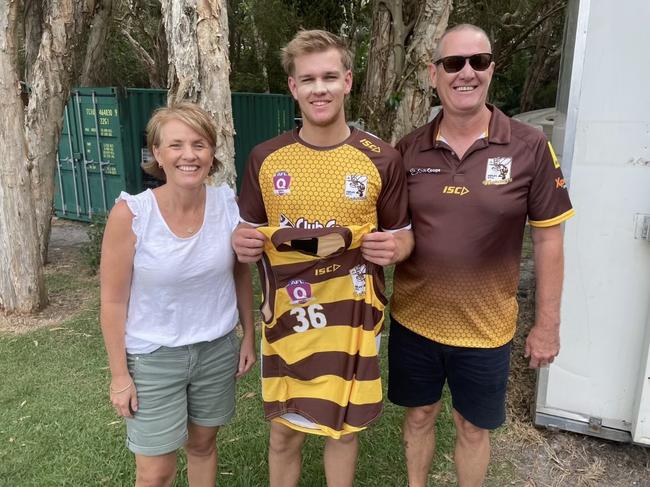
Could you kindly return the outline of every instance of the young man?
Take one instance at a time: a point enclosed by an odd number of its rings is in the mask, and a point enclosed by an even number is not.
[[[342,40],[328,31],[300,31],[283,50],[283,66],[288,75],[288,85],[302,112],[303,126],[259,145],[251,153],[239,200],[242,223],[233,235],[233,246],[241,262],[256,262],[261,258],[265,242],[264,234],[255,228],[262,226],[309,229],[364,225],[371,222],[380,231],[364,234],[360,245],[361,253],[367,262],[380,266],[396,263],[407,257],[414,246],[407,209],[405,177],[399,153],[379,139],[347,125],[344,112],[344,100],[352,86],[351,55]],[[269,451],[270,483],[272,487],[296,486],[300,477],[301,451],[305,433],[326,435],[324,462],[328,486],[352,486],[358,447],[357,433],[379,416],[381,409],[381,393],[364,398],[364,387],[375,389],[380,383],[376,349],[360,351],[356,343],[336,343],[340,354],[345,349],[360,361],[373,360],[374,376],[363,382],[355,374],[350,381],[331,375],[317,373],[304,361],[297,361],[291,356],[265,355],[262,361],[263,390],[266,418],[272,420]],[[327,316],[328,326],[309,328],[313,343],[321,343],[322,350],[312,350],[320,371],[341,356],[324,347],[332,346],[330,320]],[[277,381],[271,381],[271,363],[275,371],[291,369],[292,378],[281,378],[282,388],[298,382],[304,397],[277,398]],[[323,398],[320,392],[334,388],[347,390],[337,402],[339,421],[330,423],[322,412],[331,408],[332,402]],[[337,323],[354,321],[353,316],[340,316],[343,308],[337,307]],[[304,326],[285,329],[285,336],[303,332]],[[359,406],[373,404],[374,410],[369,416],[367,407],[359,419]],[[262,348],[272,340],[265,324]],[[303,307],[293,311],[301,319]]]
[[[485,101],[494,70],[489,39],[481,28],[465,24],[449,29],[441,39],[429,74],[443,106],[437,118],[408,135],[398,144],[408,175],[409,203],[417,248],[409,258],[396,267],[389,346],[389,400],[407,408],[403,434],[410,487],[425,487],[435,447],[435,422],[439,412],[442,387],[447,381],[452,395],[454,421],[457,433],[455,460],[460,487],[481,486],[489,463],[489,431],[501,425],[505,418],[505,396],[509,370],[510,343],[515,331],[517,312],[516,290],[519,278],[519,263],[526,218],[532,227],[537,283],[535,324],[527,338],[526,351],[532,368],[548,366],[559,352],[559,310],[563,271],[563,244],[560,223],[574,215],[562,174],[552,150],[541,132],[509,118]]]

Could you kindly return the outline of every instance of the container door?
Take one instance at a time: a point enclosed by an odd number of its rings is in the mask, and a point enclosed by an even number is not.
[[[74,103],[71,97],[65,107],[62,133],[59,142],[57,158],[57,171],[55,179],[56,186],[55,190],[54,205],[56,215],[64,218],[86,220],[88,212],[88,208],[82,174],[81,140],[76,129],[77,125],[77,119],[75,113]]]

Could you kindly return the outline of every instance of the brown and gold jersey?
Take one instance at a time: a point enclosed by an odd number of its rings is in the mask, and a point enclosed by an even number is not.
[[[266,419],[275,419],[292,428],[337,438],[342,435],[360,430],[379,417],[382,409],[382,392],[375,337],[381,332],[384,317],[383,276],[381,268],[365,261],[361,255],[360,244],[362,236],[373,229],[371,223],[363,226],[305,229],[266,227],[258,228],[266,237],[263,259],[259,263],[264,299],[261,309],[264,325],[262,340],[262,389]],[[305,429],[281,418],[288,413],[296,413],[312,422],[317,429]]]
[[[391,311],[398,321],[416,333],[448,345],[491,348],[506,344],[514,335],[517,313],[516,293],[523,234],[527,217],[532,226],[544,227],[560,223],[574,214],[559,164],[542,132],[511,119],[492,106],[492,114],[487,136],[475,141],[461,160],[437,133],[443,112],[435,120],[405,137],[398,145],[406,167],[410,209],[416,246],[410,257],[396,268]]]
[[[342,143],[333,147],[314,147],[301,140],[297,129],[279,136],[255,147],[250,155],[239,199],[240,212],[242,220],[251,224],[301,228],[317,228],[371,223],[385,230],[394,230],[407,228],[409,224],[405,176],[399,153],[389,145],[371,135],[356,129],[351,129],[351,135]]]

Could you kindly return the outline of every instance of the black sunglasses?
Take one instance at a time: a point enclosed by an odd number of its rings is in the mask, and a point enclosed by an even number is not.
[[[492,61],[492,53],[480,53],[469,56],[454,55],[441,58],[434,62],[435,66],[441,63],[446,73],[456,73],[462,70],[465,67],[467,59],[471,67],[476,71],[484,71],[489,67]]]

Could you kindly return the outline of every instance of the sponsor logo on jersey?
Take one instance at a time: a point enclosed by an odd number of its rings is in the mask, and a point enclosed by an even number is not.
[[[355,295],[365,295],[366,291],[366,278],[365,280],[366,272],[366,264],[360,264],[350,269],[349,273],[351,277]]]
[[[280,196],[285,195],[290,193],[290,188],[292,177],[285,171],[278,171],[273,177],[273,188],[274,194]]]
[[[338,226],[335,219],[327,220],[324,224],[319,220],[315,220],[312,222],[305,218],[299,217],[294,223],[290,218],[283,214],[280,214],[279,222],[281,223],[278,225],[282,228],[296,228],[309,229],[326,228],[330,228]]]
[[[364,175],[352,174],[348,174],[345,178],[345,197],[349,199],[360,200],[366,199],[367,195],[368,187],[368,176]]]
[[[376,153],[380,153],[381,152],[381,148],[377,145],[373,143],[369,140],[364,138],[360,140],[360,142],[363,146]]]
[[[313,299],[312,292],[310,284],[300,279],[291,280],[286,287],[286,288],[291,304],[303,304]]]
[[[421,174],[437,174],[441,173],[441,169],[439,168],[425,167],[415,167],[409,169],[409,176],[413,176]]]
[[[511,173],[512,163],[512,157],[496,157],[494,158],[488,158],[487,162],[485,179],[483,182],[484,185],[501,185],[506,184],[512,181]]]
[[[555,181],[556,189],[566,189],[566,183],[565,179],[558,177],[554,179],[556,180]]]
[[[445,186],[443,189],[443,194],[447,194],[456,195],[462,196],[467,194],[470,192],[469,189],[463,186]]]
[[[314,271],[315,276],[320,276],[328,274],[333,272],[339,269],[341,266],[337,264],[333,264],[326,267],[319,268]]]

